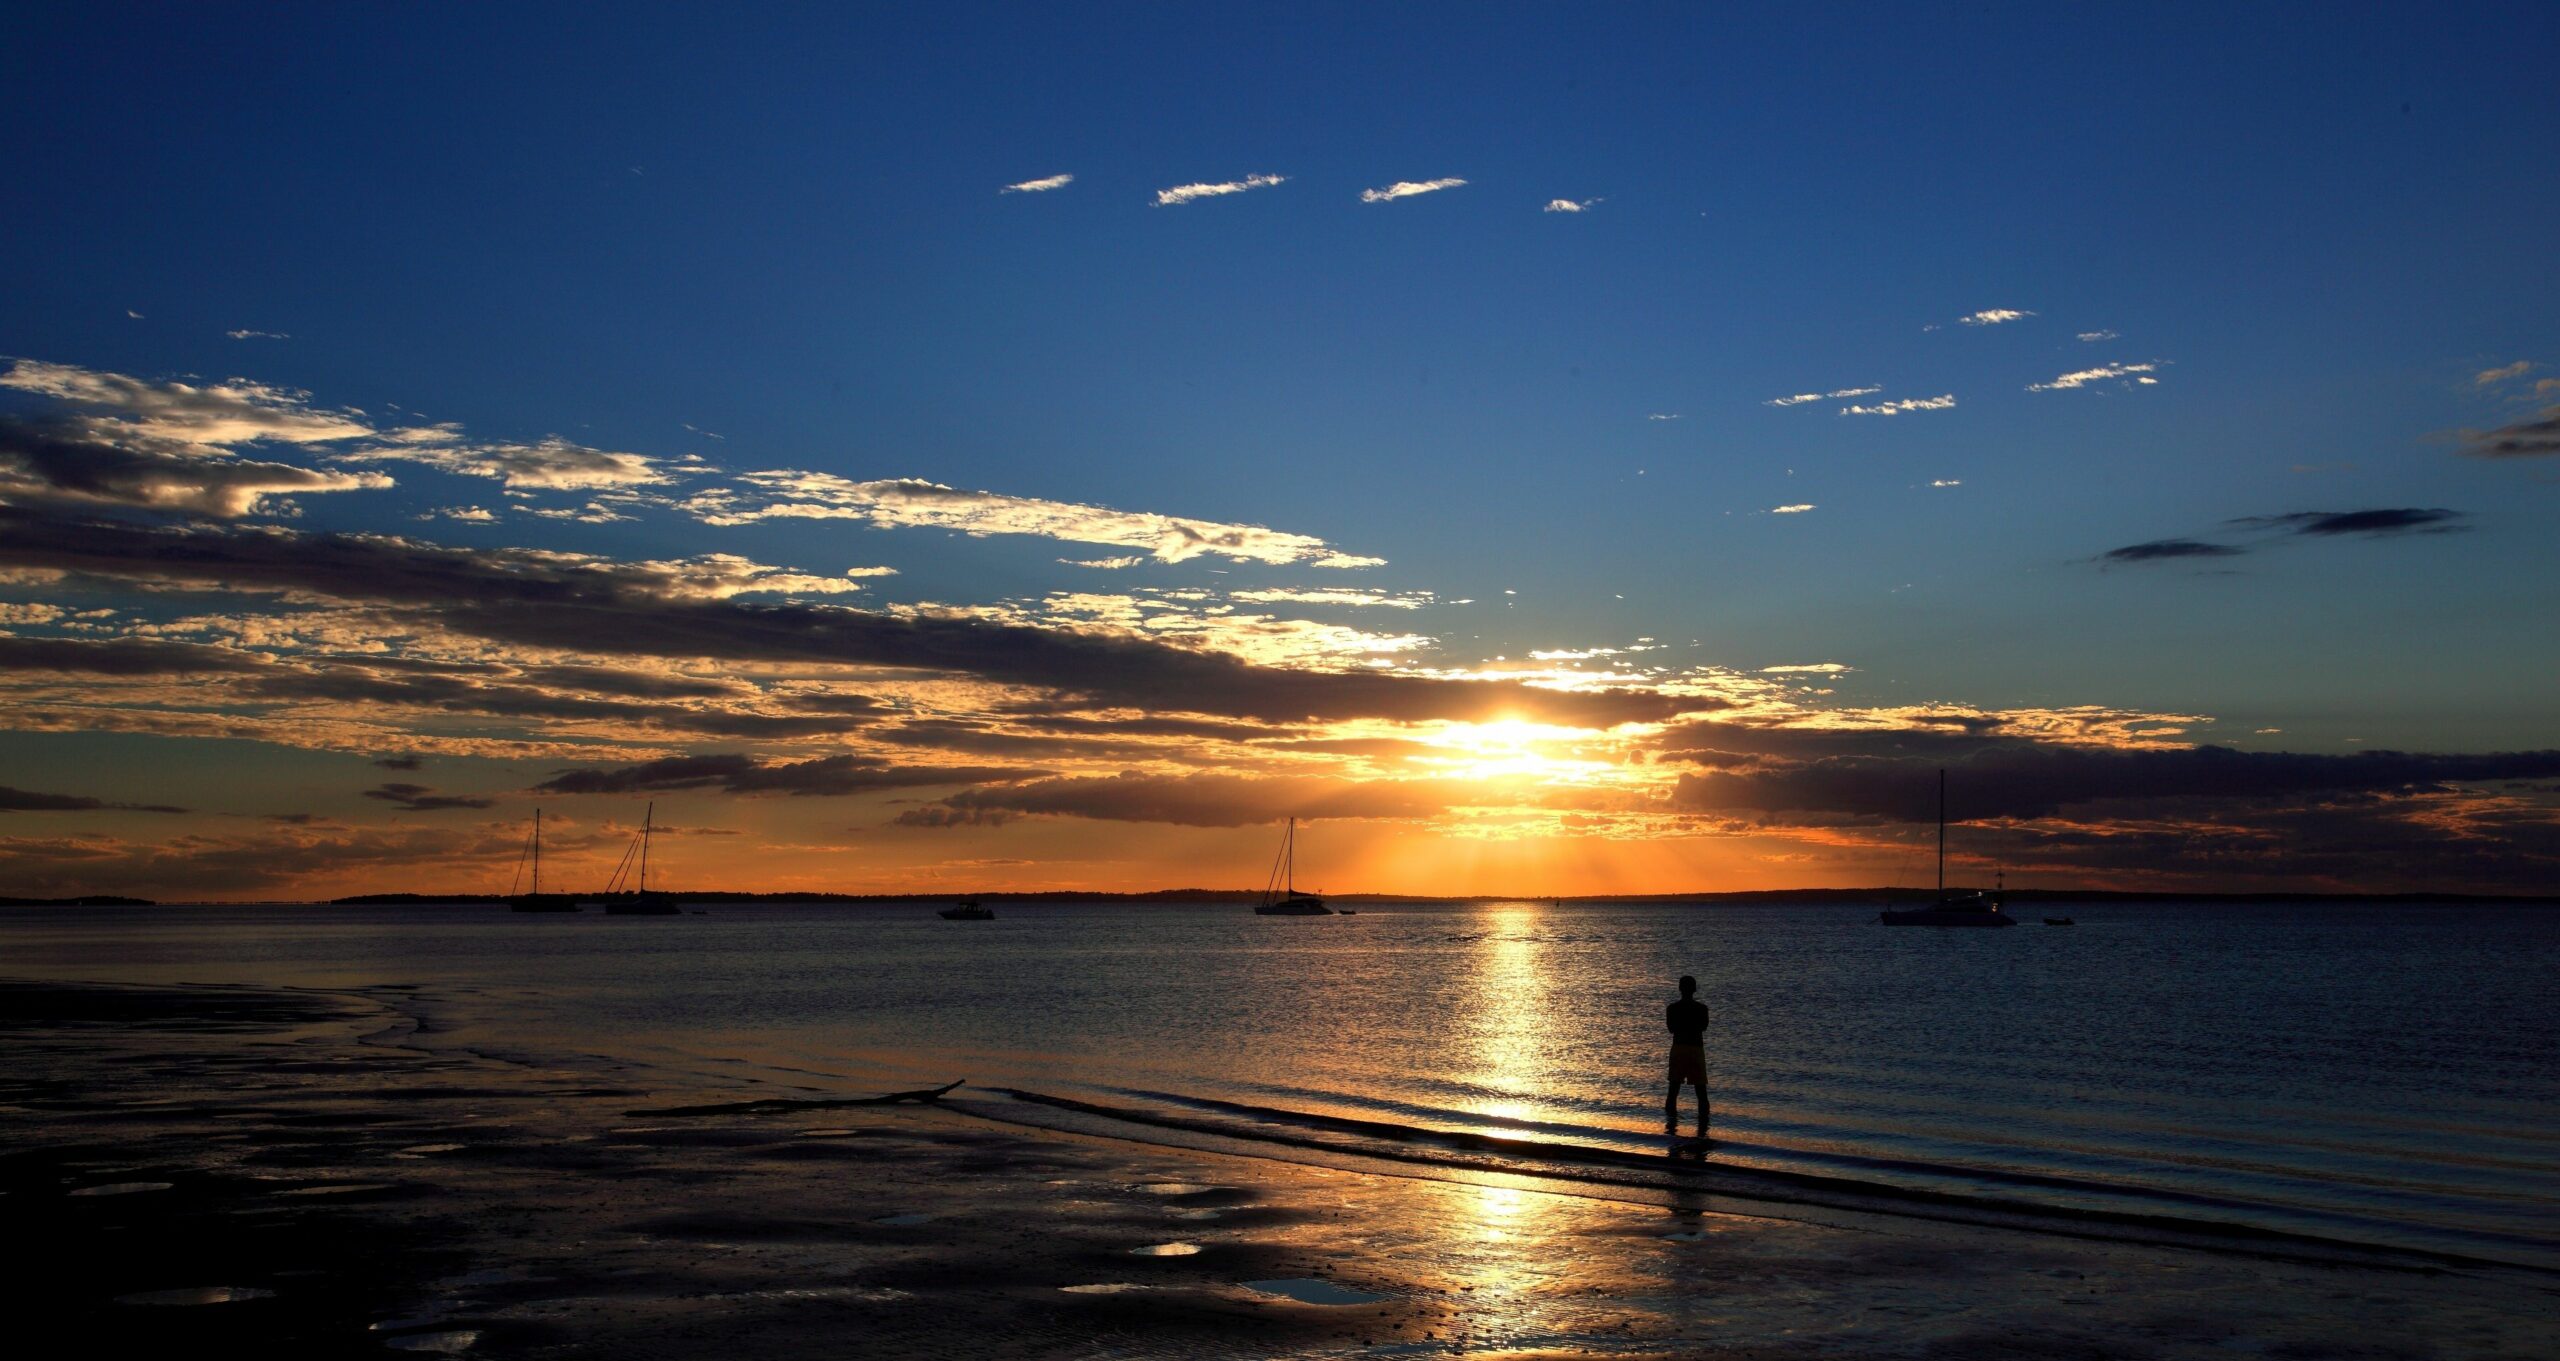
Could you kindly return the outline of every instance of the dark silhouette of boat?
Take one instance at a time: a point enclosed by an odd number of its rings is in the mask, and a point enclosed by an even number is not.
[[[1256,915],[1287,916],[1335,915],[1334,910],[1325,904],[1320,896],[1312,893],[1301,893],[1294,888],[1294,836],[1295,818],[1290,817],[1280,849],[1260,900],[1254,908]]]
[[[608,883],[603,899],[605,913],[610,916],[679,916],[683,914],[682,901],[676,895],[648,889],[650,843],[654,834],[654,804],[652,800],[644,816],[644,825]],[[632,870],[636,856],[637,874],[632,888],[626,891],[620,887]]]
[[[952,904],[938,910],[937,915],[945,920],[966,921],[981,921],[995,919],[992,910],[974,900]]]
[[[582,909],[574,894],[544,893],[541,887],[541,840],[542,810],[537,807],[525,853],[521,851],[516,875],[522,878],[529,853],[531,868],[531,891],[520,894],[512,892],[514,884],[506,900],[510,911],[517,913],[574,913]]]
[[[2001,892],[1986,893],[1978,890],[1950,894],[1946,889],[1944,874],[1945,838],[1945,771],[1939,771],[1937,874],[1937,902],[1927,907],[1908,909],[1884,909],[1878,918],[1882,924],[1952,927],[2007,927],[2019,924],[2004,912]]]

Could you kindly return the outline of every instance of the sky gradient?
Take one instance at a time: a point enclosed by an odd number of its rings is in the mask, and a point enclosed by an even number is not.
[[[422,10],[36,7],[0,62],[16,142],[0,235],[0,892],[230,898],[506,890],[535,806],[568,887],[599,887],[651,799],[675,885],[851,891],[1255,886],[1285,816],[1306,817],[1301,884],[1334,891],[1556,895],[1928,881],[1934,771],[1950,770],[1958,878],[2127,888],[2553,891],[2560,880],[2560,194],[2551,6],[1753,11],[1627,7],[933,7],[928,11]]]

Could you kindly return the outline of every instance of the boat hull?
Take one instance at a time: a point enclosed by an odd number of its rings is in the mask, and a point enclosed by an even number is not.
[[[621,898],[609,899],[604,906],[604,913],[611,916],[682,916],[682,904],[673,897],[655,893],[643,893]]]
[[[1320,900],[1311,896],[1297,895],[1274,902],[1260,904],[1255,907],[1256,915],[1277,916],[1301,916],[1336,915],[1335,911]]]
[[[1883,910],[1878,921],[1887,925],[1995,928],[2017,926],[2019,921],[1996,909],[1958,909],[1921,908],[1904,910]]]
[[[574,913],[582,910],[582,906],[572,894],[519,894],[508,900],[509,911],[517,913]]]

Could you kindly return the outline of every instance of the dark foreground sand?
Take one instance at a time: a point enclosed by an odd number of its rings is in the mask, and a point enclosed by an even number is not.
[[[629,1112],[761,1093],[671,1088],[657,1075],[572,1065],[549,1069],[436,1053],[416,1041],[396,988],[366,995],[0,984],[0,1239],[15,1248],[15,1331],[99,1356],[346,1356],[398,1351],[557,1357],[1532,1355],[1767,1357],[2560,1357],[2560,1275],[2389,1262],[2341,1265],[1839,1212],[1629,1193],[1625,1200],[1421,1177],[1412,1169],[1318,1167],[1031,1130],[957,1110],[902,1106],[648,1117]]]

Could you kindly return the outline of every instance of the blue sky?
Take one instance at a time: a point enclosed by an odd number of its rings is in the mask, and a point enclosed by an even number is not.
[[[1385,564],[1344,570],[1208,555],[1096,570],[1094,544],[794,516],[721,526],[658,502],[603,524],[540,519],[456,464],[368,463],[397,486],[299,497],[298,530],[396,532],[468,549],[545,548],[645,561],[723,552],[819,576],[868,565],[864,605],[1014,606],[1056,626],[1055,592],[1359,588],[1432,597],[1386,623],[1430,639],[1409,665],[1480,674],[1539,651],[1667,643],[1666,668],[1839,663],[1822,704],[2182,714],[2194,741],[2294,753],[2535,751],[2560,732],[2553,459],[2472,457],[2459,431],[2514,427],[2560,399],[2560,271],[2549,6],[1789,9],[1633,6],[937,7],[908,10],[43,8],[0,59],[17,145],[1,223],[14,276],[0,296],[0,355],[159,382],[244,378],[383,430],[454,422],[475,442],[574,445],[708,467],[922,480],[1014,498],[1272,528]],[[2374,510],[2453,512],[2345,534],[2233,520]],[[2109,562],[2110,550],[2169,540],[2242,551]],[[1159,191],[1253,176],[1282,182],[1164,206]],[[1378,631],[1380,610],[1301,602],[1300,617]],[[1445,179],[1464,183],[1372,203],[1362,191]],[[1953,398],[1887,416],[1844,407]],[[488,522],[417,517],[469,505]]]

